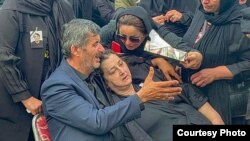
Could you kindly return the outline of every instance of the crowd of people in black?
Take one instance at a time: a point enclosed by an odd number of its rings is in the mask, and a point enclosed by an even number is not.
[[[87,141],[91,140],[120,141],[143,141],[147,140],[172,141],[172,127],[177,124],[196,125],[250,125],[250,15],[249,0],[93,0],[0,0],[0,141],[34,141],[31,123],[33,116],[42,113],[46,116],[49,129],[53,141]],[[150,33],[154,30],[166,43],[173,47],[186,52],[185,60],[180,61],[145,51],[145,47],[151,40]],[[248,94],[243,99],[237,98],[232,99],[231,93],[233,88],[248,90]]]

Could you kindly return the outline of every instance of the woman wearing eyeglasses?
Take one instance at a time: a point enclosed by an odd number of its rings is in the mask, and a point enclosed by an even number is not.
[[[154,56],[151,54],[144,52],[144,47],[146,43],[150,39],[148,35],[152,29],[156,30],[162,37],[165,40],[172,46],[183,50],[189,52],[187,57],[185,61],[180,63],[186,68],[195,69],[199,67],[202,61],[202,57],[200,53],[188,47],[186,43],[179,41],[182,39],[165,29],[163,31],[159,32],[160,27],[156,25],[146,11],[142,7],[136,6],[132,6],[120,12],[115,20],[111,21],[108,25],[103,27],[101,31],[101,41],[103,45],[107,48],[112,48],[112,46],[120,47],[119,52],[128,55],[135,55],[141,57],[146,58],[148,62],[157,67],[163,72],[168,81],[173,78],[182,81],[180,77],[176,72],[172,66],[163,58]],[[144,75],[147,75],[146,72]],[[143,76],[143,69],[142,74]]]

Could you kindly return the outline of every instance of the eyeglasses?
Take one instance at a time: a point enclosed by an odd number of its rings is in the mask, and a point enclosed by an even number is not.
[[[123,42],[127,42],[125,41],[130,40],[130,42],[135,43],[139,43],[141,41],[140,37],[136,37],[123,35],[117,34],[117,37]]]

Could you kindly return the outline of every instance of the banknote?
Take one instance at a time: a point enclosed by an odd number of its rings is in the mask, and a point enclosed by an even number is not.
[[[151,40],[146,43],[144,50],[149,52],[163,56],[169,58],[174,59],[180,61],[184,61],[186,57],[187,53],[187,52],[177,49],[173,47],[160,37],[158,33],[156,31],[152,30],[149,35]]]

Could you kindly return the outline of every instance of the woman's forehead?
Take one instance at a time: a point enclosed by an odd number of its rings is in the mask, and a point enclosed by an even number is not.
[[[143,34],[135,27],[131,25],[121,25],[119,28],[119,34],[130,36],[138,36]]]
[[[102,62],[104,67],[106,68],[110,68],[117,64],[117,61],[118,63],[120,59],[121,60],[117,55],[111,54],[110,54],[107,59],[106,59]]]

